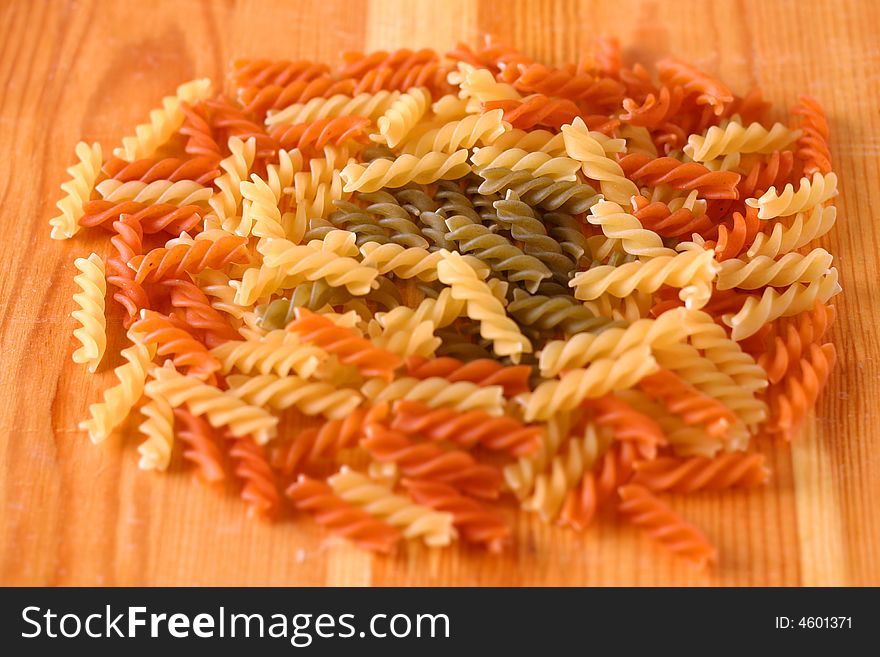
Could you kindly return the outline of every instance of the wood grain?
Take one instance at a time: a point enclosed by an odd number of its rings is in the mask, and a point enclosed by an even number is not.
[[[503,2],[197,1],[6,0],[0,3],[0,215],[5,239],[0,243],[5,269],[0,285],[2,351],[0,427],[0,583],[50,585],[356,584],[361,585],[880,585],[880,388],[880,299],[876,210],[880,205],[880,41],[880,7],[874,2],[789,1],[657,2],[626,0]],[[817,96],[829,110],[833,133],[831,146],[842,185],[839,227],[822,244],[836,255],[845,291],[833,335],[841,360],[809,431],[792,445],[769,448],[775,478],[766,490],[754,493],[681,498],[673,503],[718,543],[722,559],[712,572],[699,575],[626,529],[606,524],[582,536],[547,527],[526,516],[516,517],[517,548],[500,559],[465,549],[435,553],[410,545],[394,559],[374,557],[327,540],[307,523],[269,526],[247,519],[232,491],[206,490],[184,474],[155,475],[138,471],[133,443],[122,434],[95,448],[75,426],[109,381],[115,356],[93,377],[70,362],[73,258],[108,248],[99,236],[85,235],[63,245],[50,241],[47,223],[77,139],[100,140],[108,150],[180,82],[201,75],[222,81],[227,61],[242,57],[334,58],[340,50],[424,45],[441,49],[490,31],[551,62],[570,60],[600,32],[621,37],[627,56],[651,59],[670,51],[716,72],[736,90],[756,83],[784,109],[803,91]],[[114,333],[107,353],[118,353],[120,336]]]

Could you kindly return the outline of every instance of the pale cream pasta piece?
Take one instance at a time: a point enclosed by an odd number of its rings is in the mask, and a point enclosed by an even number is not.
[[[567,156],[562,134],[540,129],[528,131],[517,128],[513,128],[498,136],[491,144],[499,152],[514,149],[519,149],[529,152],[541,152],[555,157]]]
[[[625,141],[625,152],[641,154],[654,158],[658,157],[658,152],[654,143],[650,132],[644,127],[625,123],[617,128],[616,133],[619,137]]]
[[[210,353],[220,360],[223,374],[227,374],[233,370],[246,374],[274,374],[284,377],[294,372],[301,377],[308,377],[314,374],[319,366],[327,359],[328,355],[316,346],[302,343],[297,336],[282,329],[269,332],[258,339],[248,339],[241,341],[228,341],[213,348]]]
[[[88,201],[102,167],[102,150],[100,144],[96,143],[91,145],[81,141],[75,147],[77,163],[67,169],[71,179],[61,184],[61,189],[66,195],[55,204],[61,213],[48,221],[52,227],[51,238],[61,240],[70,238],[80,230],[78,222],[84,214],[83,207],[84,203]]]
[[[573,159],[563,156],[554,156],[545,152],[532,152],[519,148],[503,149],[496,144],[477,149],[471,158],[474,170],[478,172],[488,169],[505,168],[515,171],[527,171],[535,177],[547,176],[556,180],[566,182],[573,182],[577,179],[576,172],[580,167],[580,163]]]
[[[79,307],[70,314],[82,325],[73,330],[73,336],[83,345],[73,352],[72,358],[75,363],[87,365],[90,372],[95,372],[103,357],[107,346],[105,307],[106,284],[104,263],[97,254],[93,253],[87,258],[77,258],[73,264],[80,273],[74,277],[74,281],[81,291],[73,295],[73,300]]]
[[[145,345],[140,334],[131,331],[127,334],[132,345],[122,350],[120,354],[127,362],[115,368],[114,373],[118,383],[105,391],[102,402],[91,404],[89,408],[89,419],[80,422],[78,426],[82,430],[87,431],[93,443],[98,443],[109,437],[113,430],[125,421],[134,405],[139,401],[143,393],[146,376],[155,352],[155,344]]]
[[[626,178],[620,165],[606,153],[605,149],[595,133],[590,132],[582,119],[578,117],[569,125],[563,125],[562,130],[567,155],[581,165],[584,173],[590,179],[599,181],[601,192],[607,200],[626,206],[629,204],[631,197],[639,194],[638,187],[630,180]]]
[[[399,306],[389,311],[376,314],[375,318],[369,322],[368,332],[374,345],[385,349],[402,357],[417,356],[428,358],[432,356],[441,343],[441,339],[434,337],[435,324],[429,319],[425,319],[414,309],[404,306]]]
[[[376,268],[381,275],[392,273],[397,277],[403,279],[416,278],[423,281],[432,281],[437,279],[437,264],[442,258],[442,254],[438,251],[431,252],[419,247],[406,247],[393,243],[380,244],[375,242],[366,242],[360,248],[362,265]]]
[[[781,223],[776,223],[770,233],[759,232],[756,236],[746,255],[750,258],[756,258],[760,256],[775,258],[799,249],[829,232],[835,223],[837,211],[833,205],[825,207],[818,205],[809,214],[802,212],[797,214],[789,226],[785,226]]]
[[[267,126],[273,127],[279,125],[295,125],[314,122],[318,120],[343,116],[364,116],[374,121],[384,114],[387,110],[400,96],[400,91],[388,91],[382,90],[374,94],[368,93],[362,93],[353,97],[341,94],[334,95],[329,98],[315,98],[303,103],[294,104],[268,115],[266,121]]]
[[[212,189],[190,180],[182,180],[175,182],[164,180],[159,180],[147,183],[138,180],[125,182],[114,179],[107,179],[97,184],[96,189],[104,200],[117,203],[125,201],[131,201],[150,204],[170,204],[179,206],[198,205],[206,207],[213,194]]]
[[[492,341],[495,353],[501,356],[510,356],[514,362],[518,362],[520,355],[532,351],[532,344],[520,331],[516,323],[507,316],[504,306],[493,293],[485,281],[459,253],[444,252],[443,260],[438,263],[438,277],[441,282],[449,287],[453,298],[466,301],[466,315],[472,319],[479,321],[481,336]]]
[[[161,367],[154,370],[155,379],[147,383],[145,389],[150,397],[163,396],[173,408],[186,404],[193,415],[204,416],[213,428],[227,428],[231,435],[238,438],[250,436],[259,444],[264,444],[275,436],[278,419],[263,408],[248,404],[230,393],[191,377],[179,373],[172,367]]]
[[[148,401],[141,409],[141,414],[146,418],[137,429],[147,438],[137,447],[140,455],[139,468],[143,470],[166,470],[170,462],[174,441],[174,415],[173,410],[167,399],[162,396],[147,393]]]
[[[240,184],[239,190],[243,200],[242,216],[235,233],[242,236],[252,235],[262,238],[286,238],[285,224],[293,223],[294,214],[286,212],[283,216],[280,207],[286,189],[292,185],[295,174],[303,168],[303,158],[299,151],[295,149],[291,151],[279,150],[279,164],[268,165],[266,178],[261,178],[257,173],[251,174],[251,181],[243,180]]]
[[[431,96],[427,89],[415,86],[404,93],[392,103],[382,116],[377,119],[378,135],[374,136],[374,140],[386,143],[392,149],[402,143],[413,128],[424,116],[431,104]]]
[[[471,166],[467,163],[468,152],[465,148],[452,153],[430,152],[420,157],[404,154],[393,160],[377,159],[365,166],[357,163],[348,164],[341,172],[345,192],[374,192],[386,187],[401,187],[412,182],[423,184],[444,180],[458,179],[469,173]]]
[[[331,476],[327,480],[336,495],[342,499],[361,508],[369,514],[382,519],[389,524],[402,530],[404,538],[421,538],[429,547],[443,547],[449,545],[456,536],[452,513],[436,511],[430,508],[416,503],[406,496],[396,494],[386,485],[377,481],[366,475],[343,466],[338,473]]]
[[[128,162],[149,157],[161,146],[167,142],[183,123],[185,116],[181,107],[182,103],[194,104],[211,96],[211,81],[204,77],[181,85],[177,89],[176,95],[163,98],[161,108],[152,110],[149,116],[149,123],[141,124],[136,127],[134,136],[123,137],[122,146],[113,150],[113,155]]]
[[[768,256],[759,256],[747,260],[732,258],[722,262],[717,282],[717,290],[723,290],[738,288],[751,290],[766,287],[786,287],[795,283],[810,283],[828,272],[832,262],[832,255],[824,249],[816,248],[806,254],[794,252],[788,253],[778,260]]]
[[[839,293],[842,289],[838,282],[838,271],[833,267],[825,274],[808,284],[794,283],[783,291],[767,287],[760,298],[750,296],[738,313],[725,315],[721,318],[731,329],[731,337],[738,342],[754,334],[764,325],[780,317],[796,315],[813,307],[816,302],[825,303],[833,296]]]
[[[600,226],[605,236],[612,239],[620,240],[622,248],[626,253],[643,257],[675,256],[676,251],[664,246],[662,238],[656,233],[648,229],[643,228],[639,220],[615,202],[601,200],[590,208],[590,213],[584,217],[590,224]]]
[[[343,419],[362,403],[362,397],[357,390],[337,387],[331,383],[324,381],[311,381],[296,375],[279,376],[275,374],[263,374],[255,376],[233,375],[228,377],[229,393],[252,405],[278,411],[293,407],[310,416],[322,415],[330,420]]]
[[[629,262],[618,266],[601,265],[576,274],[568,284],[575,290],[575,297],[581,300],[599,299],[605,293],[624,298],[636,291],[647,293],[656,292],[663,284],[681,289],[680,296],[689,308],[697,308],[704,304],[703,293],[706,286],[710,286],[716,275],[718,267],[711,250],[691,249],[673,256],[660,256],[644,261]]]
[[[523,457],[512,463],[507,464],[503,469],[503,476],[508,487],[519,500],[524,500],[532,493],[537,477],[546,471],[561,448],[570,438],[570,433],[572,422],[572,414],[567,412],[560,412],[549,418],[546,424],[539,449],[533,454]],[[521,407],[515,406],[507,411],[519,420],[521,415]]]
[[[459,62],[457,71],[450,72],[448,79],[449,83],[459,86],[459,97],[468,101],[468,112],[479,112],[483,103],[498,100],[521,100],[522,96],[511,84],[497,81],[489,70],[475,67],[464,62]]]
[[[558,412],[575,410],[585,399],[600,397],[610,392],[632,387],[645,376],[657,371],[658,367],[649,347],[642,345],[626,352],[618,358],[609,358],[596,360],[586,368],[571,369],[559,379],[546,380],[538,385],[532,392],[520,394],[517,398],[524,408],[524,418],[527,422],[547,420]]]
[[[436,377],[421,379],[410,377],[401,377],[390,382],[380,379],[371,379],[364,384],[361,389],[362,394],[374,404],[396,401],[402,399],[423,402],[432,408],[448,406],[460,411],[480,410],[492,415],[502,415],[504,406],[503,388],[499,386],[482,386],[466,381],[452,383],[444,378]]]
[[[735,153],[760,153],[764,154],[783,149],[798,139],[801,134],[799,130],[791,130],[780,123],[776,123],[768,130],[759,122],[752,123],[747,126],[736,120],[731,120],[724,126],[711,126],[704,135],[693,134],[688,137],[688,142],[683,149],[686,155],[699,162],[711,161],[718,157]]]
[[[758,199],[748,198],[745,203],[751,207],[759,209],[758,218],[763,220],[783,216],[793,215],[802,212],[807,212],[837,196],[837,177],[832,171],[823,176],[820,172],[816,172],[811,179],[807,177],[802,178],[796,191],[791,183],[786,184],[781,194],[776,188],[772,187]]]
[[[447,122],[441,126],[427,131],[418,138],[406,142],[402,148],[403,152],[419,157],[431,151],[444,152],[451,152],[463,148],[471,148],[478,144],[488,145],[493,143],[510,129],[510,125],[503,120],[503,110],[497,109],[480,114],[471,115],[459,120]]]
[[[590,362],[603,358],[615,358],[638,346],[647,346],[653,349],[678,343],[686,340],[691,331],[689,323],[689,312],[683,308],[676,308],[663,313],[655,319],[639,319],[625,328],[609,328],[599,333],[582,332],[577,334],[566,340],[550,340],[539,353],[539,363],[541,375],[548,378],[556,376],[566,370],[585,367]]]
[[[686,344],[678,344],[656,350],[655,357],[660,366],[674,372],[691,385],[722,403],[735,413],[748,427],[754,428],[767,418],[767,405],[761,399],[757,398],[754,391],[740,385],[729,375],[721,371],[715,363],[701,354],[694,346]]]
[[[242,182],[247,180],[254,162],[256,149],[256,140],[253,136],[245,142],[234,136],[229,138],[228,143],[230,155],[222,160],[218,166],[225,172],[213,181],[217,189],[208,203],[221,223],[221,227],[230,232],[235,232],[241,221],[241,209],[242,197],[240,188]]]

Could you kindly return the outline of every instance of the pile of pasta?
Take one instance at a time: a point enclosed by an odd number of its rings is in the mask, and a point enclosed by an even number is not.
[[[759,487],[769,476],[760,441],[794,436],[829,378],[836,352],[825,336],[835,314],[829,300],[841,290],[830,252],[809,246],[834,226],[837,180],[831,169],[827,120],[818,102],[803,96],[786,123],[768,121],[769,105],[755,89],[740,97],[707,73],[676,59],[624,66],[617,42],[608,38],[574,64],[553,67],[491,40],[476,49],[462,44],[444,56],[428,49],[344,54],[340,62],[248,60],[234,63],[225,95],[203,78],[182,85],[107,157],[98,144],[79,143],[51,237],[66,240],[85,228],[108,236],[105,254],[76,259],[75,361],[95,372],[105,356],[108,329],[127,332],[115,378],[80,426],[97,444],[139,412],[141,469],[190,469],[205,482],[235,481],[250,512],[272,520],[310,515],[330,532],[369,549],[388,553],[404,538],[439,548],[458,540],[496,552],[512,544],[511,511],[516,505],[550,523],[582,531],[599,517],[629,522],[698,567],[717,558],[710,540],[671,507],[667,494]]]

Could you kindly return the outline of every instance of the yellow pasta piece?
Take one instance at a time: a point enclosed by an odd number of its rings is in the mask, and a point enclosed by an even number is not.
[[[51,238],[61,240],[70,238],[78,232],[80,228],[78,222],[83,215],[83,205],[89,198],[102,166],[102,151],[99,144],[95,143],[90,146],[85,142],[79,142],[76,146],[75,151],[78,162],[66,170],[71,177],[70,181],[63,182],[61,189],[66,195],[55,204],[61,214],[48,221],[52,227]]]
[[[73,331],[74,336],[83,345],[72,354],[73,362],[80,364],[87,364],[89,371],[94,373],[101,361],[105,352],[107,343],[106,332],[105,304],[106,284],[104,263],[97,254],[93,253],[87,258],[77,258],[73,264],[81,273],[74,277],[74,282],[82,289],[72,297],[79,307],[70,314],[82,325]]]

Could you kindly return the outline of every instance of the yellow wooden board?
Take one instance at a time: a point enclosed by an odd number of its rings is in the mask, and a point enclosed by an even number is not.
[[[765,0],[667,2],[598,0],[580,2],[356,1],[60,0],[1,0],[0,7],[0,216],[2,223],[0,418],[0,583],[48,585],[443,585],[852,585],[880,584],[880,481],[878,219],[880,199],[880,4],[870,0],[777,2]],[[600,33],[619,36],[629,57],[650,60],[671,51],[717,74],[736,91],[757,84],[785,110],[802,91],[815,95],[827,108],[832,128],[831,146],[842,189],[838,227],[822,244],[837,256],[844,290],[832,335],[841,358],[813,423],[795,444],[775,447],[769,457],[775,476],[765,491],[674,499],[673,504],[718,543],[721,559],[712,572],[696,573],[629,529],[604,524],[580,536],[547,527],[527,515],[517,517],[515,549],[500,558],[464,548],[433,553],[417,545],[406,546],[394,559],[372,556],[327,539],[309,523],[268,525],[248,519],[234,493],[198,487],[187,473],[160,475],[138,471],[134,441],[124,433],[95,448],[76,425],[110,381],[122,336],[112,333],[106,365],[94,377],[72,363],[73,258],[109,249],[103,236],[85,234],[66,244],[50,241],[48,223],[77,139],[99,140],[108,150],[181,82],[202,75],[222,83],[228,61],[244,57],[333,59],[343,50],[430,46],[442,50],[488,31],[549,62],[570,61]]]

